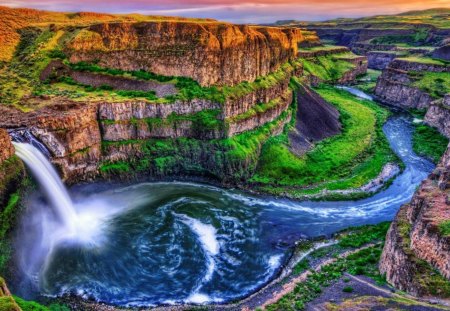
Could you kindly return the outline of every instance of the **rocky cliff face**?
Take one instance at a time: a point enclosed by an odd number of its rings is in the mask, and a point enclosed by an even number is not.
[[[341,129],[341,124],[339,120],[340,115],[337,109],[326,101],[310,88],[306,87],[303,87],[299,89],[297,96],[297,101],[299,103],[297,110],[295,129],[289,133],[289,138],[291,149],[296,155],[302,155],[312,147],[314,143],[323,139],[340,133]]]
[[[425,116],[425,122],[432,126],[436,128],[445,136],[450,138],[450,94],[447,94],[442,100],[434,101],[429,108]]]
[[[435,171],[427,180],[423,182],[410,203],[401,208],[392,224],[388,233],[380,264],[380,272],[385,273],[388,282],[400,289],[418,296],[424,296],[433,295],[443,297],[450,297],[448,281],[450,277],[450,236],[441,230],[441,225],[450,222],[450,144],[445,154]],[[437,269],[438,273],[433,270]]]
[[[144,70],[164,75],[185,76],[195,79],[202,85],[224,84],[231,85],[244,81],[253,81],[259,76],[263,76],[275,70],[282,64],[296,56],[298,44],[305,40],[300,29],[247,26],[240,26],[228,24],[212,23],[165,22],[145,23],[114,23],[95,25],[82,30],[67,46],[67,51],[71,62],[88,61],[99,61],[100,66],[128,70]]]
[[[374,51],[373,52],[369,52],[366,54],[368,58],[368,67],[372,69],[378,70],[382,70],[386,68],[396,57],[395,53],[384,52]]]
[[[29,113],[23,113],[9,109],[2,109],[3,117],[0,123],[0,127],[7,128],[28,128],[34,136],[46,145],[52,156],[54,163],[59,166],[64,179],[77,178],[84,179],[88,179],[97,171],[97,167],[101,154],[101,139],[100,130],[97,120],[97,110],[95,106],[63,100],[39,110]]]
[[[383,71],[382,75],[378,78],[376,87],[374,92],[378,99],[388,104],[404,108],[424,109],[429,107],[433,99],[429,94],[412,85],[413,81],[408,73],[411,72],[450,72],[450,67],[442,65],[437,65],[407,61],[396,59],[390,63],[388,67]]]
[[[13,155],[15,151],[10,138],[6,130],[0,128],[0,213],[2,207],[5,206],[8,201],[10,196],[13,192],[17,191],[17,188],[20,183],[23,176],[23,170],[24,168],[22,162],[18,158]]]
[[[8,159],[14,155],[14,148],[11,142],[11,141],[10,137],[6,131],[7,130],[0,129],[0,147],[1,145],[0,152],[0,163]]]

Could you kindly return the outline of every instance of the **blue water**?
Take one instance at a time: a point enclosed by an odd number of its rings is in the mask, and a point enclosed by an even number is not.
[[[293,243],[300,238],[327,235],[350,226],[376,223],[392,219],[401,205],[409,201],[420,183],[433,170],[433,164],[415,154],[412,149],[412,127],[409,117],[398,115],[388,120],[383,129],[393,149],[406,165],[405,169],[394,181],[390,187],[367,199],[356,201],[322,202],[302,202],[268,197],[252,196],[242,192],[198,184],[173,182],[167,183],[145,183],[129,187],[108,189],[97,185],[80,186],[72,193],[77,211],[86,217],[86,229],[83,233],[83,239],[67,239],[41,248],[43,237],[52,236],[42,225],[50,218],[45,202],[33,200],[30,204],[17,245],[23,273],[13,284],[16,294],[32,297],[38,295],[56,296],[70,294],[121,306],[146,306],[164,304],[224,302],[248,295],[266,282],[278,272]]]

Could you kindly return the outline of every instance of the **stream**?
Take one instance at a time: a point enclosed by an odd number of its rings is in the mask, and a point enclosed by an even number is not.
[[[409,201],[417,187],[433,169],[433,164],[415,154],[412,149],[412,119],[406,115],[396,114],[388,120],[383,129],[392,148],[407,166],[389,187],[369,198],[356,201],[322,202],[298,201],[251,195],[238,191],[200,184],[176,182],[144,183],[126,187],[97,184],[77,186],[69,190],[76,219],[69,231],[39,193],[30,196],[15,241],[18,274],[10,286],[13,292],[26,298],[35,298],[41,295],[53,297],[68,294],[120,306],[152,306],[164,304],[192,303],[196,304],[226,302],[247,296],[265,284],[278,273],[289,255],[294,243],[300,239],[328,235],[347,227],[392,220],[401,205]]]

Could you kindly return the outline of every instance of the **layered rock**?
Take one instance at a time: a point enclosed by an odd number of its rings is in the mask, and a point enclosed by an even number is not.
[[[67,46],[67,51],[71,62],[87,61],[89,62],[98,61],[98,64],[104,67],[126,70],[143,70],[170,76],[186,76],[195,79],[202,85],[232,85],[245,81],[254,81],[257,77],[266,75],[276,70],[282,64],[296,56],[298,44],[305,40],[300,29],[250,26],[213,23],[164,22],[148,22],[144,23],[114,23],[94,25],[82,30]]]
[[[0,128],[0,213],[2,207],[6,205],[7,201],[9,200],[10,194],[17,190],[17,187],[19,184],[23,175],[23,165],[21,161],[14,155],[15,151],[10,138],[6,130]]]
[[[446,137],[450,138],[450,94],[447,94],[442,100],[434,101],[430,106],[425,116],[425,122],[430,125],[436,128]]]
[[[28,128],[34,136],[38,138],[47,147],[51,154],[54,162],[60,167],[62,175],[64,179],[75,179],[79,178],[86,179],[94,175],[97,170],[97,166],[101,156],[101,138],[100,131],[97,120],[97,109],[95,105],[71,102],[66,100],[61,100],[55,104],[51,104],[44,108],[30,113],[22,113],[18,111],[3,109],[3,118],[0,126],[8,128]]]
[[[380,271],[386,275],[387,281],[396,287],[418,296],[434,295],[444,297],[450,297],[450,242],[450,236],[439,229],[441,223],[450,221],[450,202],[449,198],[450,190],[450,144],[445,154],[437,168],[429,178],[423,182],[410,203],[402,207],[398,213],[388,232],[385,245],[380,263]],[[434,269],[438,270],[437,274]]]
[[[299,89],[297,96],[297,100],[298,104],[295,129],[289,132],[289,138],[291,149],[295,154],[300,155],[311,149],[314,143],[323,139],[340,133],[341,129],[341,125],[339,121],[340,114],[335,107],[328,103],[318,94],[306,86]]]
[[[368,68],[369,68],[377,70],[383,70],[398,56],[394,53],[378,51],[372,51],[374,52],[369,52],[366,54],[368,58]]]
[[[269,107],[265,108],[263,105],[260,109],[253,109],[249,115],[247,112],[242,115],[235,115],[234,117],[227,119],[226,134],[229,137],[247,131],[252,130],[274,120],[280,116],[289,106],[292,102],[292,97],[293,93],[290,91],[286,91],[281,97],[277,98],[266,104]]]
[[[353,64],[354,65],[354,69],[348,71],[343,74],[343,76],[336,81],[336,83],[341,84],[345,84],[350,83],[356,80],[357,77],[363,75],[367,72],[368,66],[367,57],[363,56],[358,56],[360,57],[348,57],[350,58],[341,57],[340,59],[348,62]]]
[[[163,97],[177,94],[177,89],[172,83],[160,83],[156,81],[147,81],[121,76],[115,76],[111,75],[72,70],[69,66],[65,65],[61,60],[54,60],[40,73],[40,81],[51,80],[55,80],[62,77],[70,78],[79,84],[91,86],[97,88],[107,87],[113,89],[119,90],[140,91],[146,91],[144,92],[152,91],[159,97]]]
[[[378,78],[375,90],[375,94],[378,98],[380,100],[391,105],[409,109],[409,108],[420,109],[428,108],[434,99],[426,92],[416,87],[412,86],[413,80],[409,75],[410,72],[450,72],[450,66],[431,64],[400,60],[401,59],[396,59],[383,71],[382,75]]]

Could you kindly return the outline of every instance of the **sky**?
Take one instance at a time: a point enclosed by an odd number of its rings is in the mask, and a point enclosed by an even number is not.
[[[289,19],[309,21],[318,20],[323,20],[340,17],[358,17],[381,14],[393,14],[410,10],[443,7],[450,7],[450,0],[333,0],[316,1],[312,0],[182,0],[78,0],[74,1],[64,0],[0,0],[0,4],[12,7],[25,7],[45,10],[78,12],[79,11],[91,11],[113,13],[138,13],[150,15],[163,15],[210,18],[237,23],[267,23]]]

